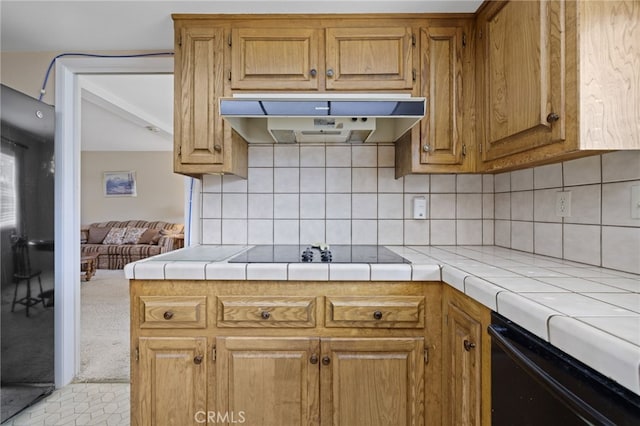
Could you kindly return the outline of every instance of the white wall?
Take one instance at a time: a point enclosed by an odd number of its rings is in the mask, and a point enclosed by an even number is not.
[[[83,151],[81,157],[81,221],[83,225],[112,220],[159,220],[178,223],[184,223],[184,176],[172,173],[173,152],[139,151]],[[136,171],[137,197],[105,197],[103,189],[103,175],[104,171]]]

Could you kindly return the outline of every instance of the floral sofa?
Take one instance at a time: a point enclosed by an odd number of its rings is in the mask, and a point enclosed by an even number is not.
[[[129,221],[112,221],[92,224],[81,227],[81,256],[97,254],[97,269],[122,269],[126,264],[159,254],[167,252],[184,247],[184,225],[160,221],[127,220]]]

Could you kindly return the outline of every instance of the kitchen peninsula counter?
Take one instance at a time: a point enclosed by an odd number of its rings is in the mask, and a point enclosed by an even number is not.
[[[252,246],[203,246],[190,247],[129,264],[125,268],[126,278],[133,280],[290,281],[441,281],[459,290],[490,309],[499,313],[634,392],[640,395],[640,275],[633,274],[494,246],[385,246],[412,262],[406,264],[240,263],[228,263],[228,259]]]

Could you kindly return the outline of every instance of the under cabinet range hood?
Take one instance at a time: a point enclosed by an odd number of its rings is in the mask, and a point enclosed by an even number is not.
[[[220,98],[219,110],[223,119],[249,143],[303,143],[307,142],[328,143],[358,143],[395,142],[425,116],[425,98],[398,94],[237,94],[230,98]]]

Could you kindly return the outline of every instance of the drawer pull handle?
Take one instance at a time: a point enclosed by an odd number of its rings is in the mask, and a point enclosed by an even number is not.
[[[464,349],[467,351],[469,351],[477,346],[476,345],[476,344],[465,339],[463,342]]]
[[[318,355],[316,354],[312,354],[310,358],[310,363],[313,364],[317,364],[318,362]]]
[[[381,320],[383,316],[382,312],[380,311],[375,311],[373,314],[373,318],[376,320]]]
[[[164,312],[163,316],[165,320],[169,320],[173,318],[174,314],[172,311],[168,311]]]
[[[194,364],[198,365],[202,363],[203,359],[203,356],[201,355],[197,355],[199,356],[195,356],[193,360]]]
[[[329,356],[324,356],[322,359],[322,364],[326,366],[330,364],[331,361]]]
[[[261,318],[265,320],[267,320],[269,319],[271,315],[270,312],[266,311],[262,311],[261,314]]]

